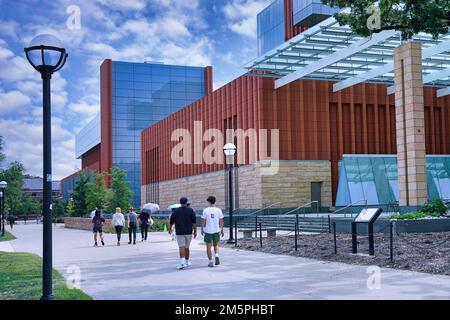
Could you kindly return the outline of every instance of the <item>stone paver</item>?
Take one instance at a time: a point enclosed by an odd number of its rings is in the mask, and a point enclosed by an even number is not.
[[[69,266],[77,266],[81,269],[82,289],[96,299],[178,299],[185,300],[208,299],[450,299],[450,277],[388,269],[382,269],[381,278],[381,289],[369,290],[367,286],[367,267],[320,261],[289,256],[274,255],[229,249],[223,249],[221,253],[222,266],[216,268],[207,268],[203,245],[199,239],[195,240],[191,246],[193,266],[189,269],[180,271],[175,269],[178,262],[176,242],[171,241],[169,235],[162,233],[151,234],[149,243],[139,243],[135,246],[128,245],[126,236],[121,247],[115,246],[115,235],[106,235],[106,247],[93,247],[92,233],[85,231],[69,230],[57,225],[54,229],[54,266],[63,274],[68,276],[67,271]],[[41,254],[42,248],[42,225],[20,225],[13,231],[17,238],[11,244],[15,251],[23,251]]]

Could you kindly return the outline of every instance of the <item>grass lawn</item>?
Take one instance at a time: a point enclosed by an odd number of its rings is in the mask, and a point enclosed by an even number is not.
[[[3,236],[2,237],[0,232],[0,242],[5,241],[9,241],[14,240],[16,239],[14,235],[6,231],[5,230],[5,235]]]
[[[36,255],[28,253],[8,253],[0,252],[0,300],[39,300],[42,290],[42,258]],[[76,289],[71,290],[66,286],[65,281],[61,274],[53,269],[54,293],[55,299],[60,300],[92,300],[92,298],[80,290]]]

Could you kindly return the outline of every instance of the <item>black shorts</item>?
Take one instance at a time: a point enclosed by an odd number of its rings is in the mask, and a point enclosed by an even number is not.
[[[102,227],[93,227],[93,232],[96,233],[102,233],[103,231],[102,232]]]

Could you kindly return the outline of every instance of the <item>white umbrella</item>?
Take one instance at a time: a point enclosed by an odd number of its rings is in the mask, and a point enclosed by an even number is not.
[[[171,210],[176,209],[181,207],[181,204],[173,204],[169,206],[168,209]]]
[[[146,212],[150,214],[153,214],[159,211],[160,209],[159,205],[157,204],[149,203],[142,205],[142,209],[141,212]]]

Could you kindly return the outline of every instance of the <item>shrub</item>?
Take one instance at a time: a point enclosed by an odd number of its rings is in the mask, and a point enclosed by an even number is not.
[[[427,201],[420,211],[421,212],[427,214],[438,214],[438,216],[442,216],[446,214],[449,210],[449,208],[444,202],[442,199],[434,199],[436,200],[431,200]]]
[[[411,213],[401,214],[394,214],[389,216],[389,219],[403,220],[407,220],[420,219],[432,216],[433,217],[438,217],[441,215],[438,213],[432,213],[414,212],[409,212]]]

